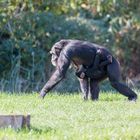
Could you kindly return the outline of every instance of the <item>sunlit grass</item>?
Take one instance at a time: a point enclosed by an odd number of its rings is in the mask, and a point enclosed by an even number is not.
[[[31,129],[29,130],[24,129],[16,131],[9,128],[5,129],[0,129],[0,139],[13,140],[17,139],[20,140],[30,139],[37,140],[39,139],[44,140],[48,139],[57,140],[69,139],[76,140],[89,140],[89,139],[93,140],[97,139],[103,140],[103,139],[107,140],[114,139],[112,140],[120,139],[125,140],[140,139],[140,99],[136,103],[132,102],[128,102],[126,98],[119,94],[114,94],[108,93],[100,93],[100,100],[95,102],[89,101],[82,101],[80,94],[68,95],[64,95],[50,94],[46,96],[44,100],[40,99],[37,94],[21,94],[23,95],[15,94],[10,94],[0,93],[0,114],[31,114]]]

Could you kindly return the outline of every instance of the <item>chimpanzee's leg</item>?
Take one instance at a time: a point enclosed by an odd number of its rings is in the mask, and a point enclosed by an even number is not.
[[[80,83],[80,87],[83,94],[83,99],[86,100],[88,99],[88,90],[89,92],[88,88],[89,90],[88,78],[80,79],[79,77],[78,79]]]
[[[125,96],[129,97],[128,98],[128,100],[136,100],[137,98],[137,94],[124,84],[122,83],[120,83],[120,76],[121,78],[120,73],[120,69],[119,64],[117,60],[113,59],[112,63],[107,66],[107,73],[112,86],[118,91]]]
[[[90,86],[89,97],[91,100],[98,100],[99,94],[99,90],[100,92],[98,81],[92,80],[91,78],[90,82]]]

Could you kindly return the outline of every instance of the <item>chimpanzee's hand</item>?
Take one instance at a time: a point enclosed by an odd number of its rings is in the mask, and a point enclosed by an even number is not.
[[[110,63],[112,63],[112,56],[110,55],[108,55],[107,58]]]
[[[76,76],[80,78],[80,74],[82,73],[77,70],[75,73]]]
[[[80,75],[80,78],[83,79],[85,78],[85,73],[83,71]]]
[[[85,74],[84,72],[76,72],[76,74],[75,72],[76,76],[82,79],[84,79],[86,75]]]
[[[39,97],[43,99],[44,99],[44,98],[46,94],[47,93],[41,90],[39,94]]]

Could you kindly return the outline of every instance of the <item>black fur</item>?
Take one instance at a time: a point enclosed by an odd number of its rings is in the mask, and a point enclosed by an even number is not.
[[[79,79],[80,83],[81,89],[82,90],[84,99],[86,99],[89,97],[93,100],[97,100],[99,95],[99,83],[103,80],[108,77],[111,84],[115,89],[125,96],[127,96],[129,100],[136,100],[137,96],[135,92],[133,91],[128,87],[120,82],[120,68],[119,63],[106,48],[103,47],[89,42],[77,40],[63,40],[59,42],[57,42],[52,48],[52,52],[53,50],[55,55],[57,51],[57,58],[56,63],[57,63],[55,72],[53,74],[49,80],[42,89],[40,93],[40,96],[44,98],[46,94],[47,93],[57,84],[64,78],[67,71],[71,63],[72,63],[78,68],[82,65],[88,67],[90,67],[93,63],[93,67],[91,67],[91,71],[89,73],[90,68],[88,69],[86,74],[90,73],[88,76],[82,79]],[[101,50],[102,54],[101,52],[102,57],[98,58],[97,59],[99,61],[96,65],[96,58],[98,49],[99,50]],[[100,71],[99,77],[94,76],[94,71],[93,73],[94,68],[96,74],[96,71]],[[106,64],[106,58],[107,60],[108,56],[113,59],[111,63],[107,62]],[[59,48],[60,51],[58,55],[57,49],[54,47]]]

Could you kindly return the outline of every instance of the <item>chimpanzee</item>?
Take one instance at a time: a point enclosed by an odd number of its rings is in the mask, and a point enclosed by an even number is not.
[[[99,84],[100,82],[108,77],[111,84],[115,89],[125,96],[127,96],[129,101],[136,101],[137,97],[137,94],[124,84],[120,82],[120,67],[119,63],[106,48],[96,44],[85,41],[75,40],[62,40],[56,43],[55,43],[50,52],[52,54],[52,58],[51,60],[52,64],[56,66],[56,70],[55,71],[49,80],[44,86],[40,92],[40,95],[43,99],[47,93],[64,78],[67,71],[71,63],[73,63],[78,69],[81,65],[89,67],[90,66],[94,63],[96,54],[99,49],[102,51],[103,55],[106,59],[109,56],[113,57],[112,58],[112,62],[108,64],[106,64],[105,72],[101,72],[101,75],[97,78],[93,76],[92,77],[86,77],[82,79],[79,78],[80,84],[84,99],[88,99],[89,96],[92,100],[97,100],[99,95]],[[100,63],[104,61],[104,57]]]
[[[76,76],[77,76],[82,79],[86,77],[95,78],[97,79],[98,78],[102,75],[103,75],[107,72],[106,71],[105,69],[108,64],[112,63],[112,56],[110,56],[112,55],[104,56],[104,54],[101,49],[98,49],[95,56],[95,60],[94,60],[92,65],[88,67],[83,65],[80,66],[76,71]]]

